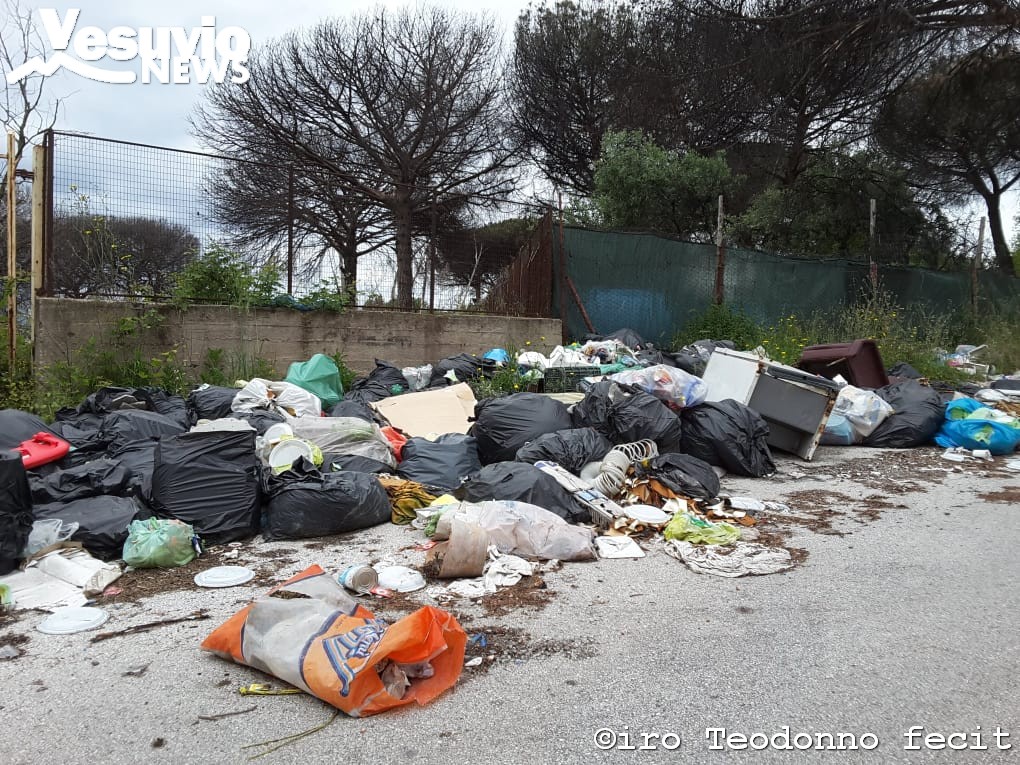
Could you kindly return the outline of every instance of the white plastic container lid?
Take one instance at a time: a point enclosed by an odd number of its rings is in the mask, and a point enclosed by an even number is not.
[[[664,524],[669,520],[671,516],[662,510],[653,506],[636,504],[624,507],[624,511],[627,517],[645,524],[654,525]]]
[[[95,629],[107,621],[109,617],[108,613],[101,609],[93,607],[64,607],[55,610],[38,625],[37,629],[41,632],[52,635],[65,635]]]
[[[255,575],[254,571],[246,567],[240,566],[220,566],[205,570],[194,577],[195,584],[202,587],[216,588],[229,587],[243,584],[253,579]]]
[[[421,573],[413,569],[403,566],[388,566],[377,570],[379,575],[378,583],[380,587],[398,592],[409,592],[424,588],[426,584],[425,580]]]
[[[294,437],[294,432],[290,425],[286,423],[277,423],[267,428],[263,435],[263,437],[266,443],[273,444],[280,442],[285,437]]]

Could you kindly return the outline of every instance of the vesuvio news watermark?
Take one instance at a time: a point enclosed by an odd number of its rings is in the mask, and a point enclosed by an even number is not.
[[[248,81],[250,74],[246,64],[251,47],[251,39],[247,31],[237,26],[217,28],[215,16],[203,16],[199,27],[137,27],[117,26],[106,30],[96,26],[78,26],[81,9],[69,9],[62,17],[56,9],[44,8],[38,11],[41,24],[52,52],[47,60],[37,55],[6,74],[7,84],[14,84],[33,74],[50,76],[61,68],[95,81],[114,84],[145,83],[182,84],[194,82],[205,84],[209,82],[242,84]],[[112,63],[114,68],[94,66],[92,62]]]
[[[682,747],[724,751],[869,751],[894,747],[905,751],[939,750],[1000,752],[1011,750],[1010,733],[998,726],[986,730],[979,725],[968,731],[935,731],[916,724],[908,728],[894,741],[882,741],[877,734],[869,732],[837,732],[797,731],[786,725],[774,731],[737,731],[722,727],[707,727],[692,740],[674,731],[637,730],[626,726],[616,729],[607,727],[596,730],[592,738],[595,747],[600,750],[643,751],[676,750]]]

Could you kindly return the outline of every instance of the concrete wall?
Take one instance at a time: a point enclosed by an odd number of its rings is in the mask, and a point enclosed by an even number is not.
[[[259,356],[274,364],[279,374],[284,375],[290,362],[308,359],[312,354],[343,352],[348,366],[362,373],[372,370],[376,357],[401,366],[427,364],[460,352],[479,353],[509,344],[523,348],[527,341],[546,353],[561,340],[561,320],[462,314],[435,314],[359,309],[339,314],[330,312],[302,312],[280,308],[244,310],[225,306],[197,306],[181,311],[168,306],[109,301],[44,298],[38,300],[35,358],[39,365],[68,359],[92,337],[100,346],[109,347],[121,320],[155,309],[162,317],[157,328],[144,331],[124,344],[132,350],[138,346],[147,359],[177,346],[179,362],[200,370],[208,349],[224,349],[225,355]]]

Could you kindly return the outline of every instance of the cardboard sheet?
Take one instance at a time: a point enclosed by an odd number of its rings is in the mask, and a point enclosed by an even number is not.
[[[388,418],[392,425],[412,436],[431,438],[447,433],[466,434],[470,426],[469,417],[473,416],[476,400],[470,387],[465,382],[443,389],[393,396],[371,404],[375,409]]]

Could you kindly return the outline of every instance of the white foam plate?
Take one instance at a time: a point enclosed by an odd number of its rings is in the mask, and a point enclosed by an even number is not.
[[[389,566],[377,570],[380,587],[398,592],[409,592],[424,588],[426,583],[421,573],[413,569],[403,566]]]
[[[291,437],[294,435],[293,430],[290,425],[283,423],[276,423],[268,428],[262,435],[266,442],[272,444],[279,443],[284,436]]]
[[[661,509],[646,505],[631,505],[624,507],[624,511],[627,517],[645,524],[654,525],[664,524],[672,517]]]
[[[37,629],[45,634],[58,635],[72,634],[97,628],[108,620],[108,613],[102,609],[91,607],[63,607],[55,610],[38,625]]]
[[[194,577],[195,584],[202,587],[216,588],[229,587],[246,583],[254,578],[255,572],[247,567],[239,566],[221,566],[208,569],[198,574]]]
[[[313,453],[311,447],[303,441],[295,439],[288,439],[281,442],[273,448],[269,456],[269,464],[274,471],[282,471],[290,468],[295,460],[301,457],[312,460]]]

